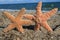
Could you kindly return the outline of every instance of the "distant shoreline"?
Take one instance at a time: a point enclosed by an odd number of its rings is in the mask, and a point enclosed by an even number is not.
[[[0,9],[0,11],[19,11],[21,10],[17,10],[7,9]],[[35,12],[37,10],[25,10],[28,12]],[[44,12],[51,11],[49,10],[41,10]],[[58,12],[60,12],[59,10]]]

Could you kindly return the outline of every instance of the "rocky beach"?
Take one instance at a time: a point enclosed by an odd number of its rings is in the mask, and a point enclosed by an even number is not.
[[[42,28],[38,31],[34,31],[34,29],[33,29],[35,25],[34,24],[28,25],[30,26],[23,26],[23,27],[25,31],[24,33],[21,33],[16,30],[18,29],[14,29],[6,33],[5,34],[2,30],[6,27],[7,27],[10,22],[10,21],[7,17],[6,18],[3,14],[4,11],[0,11],[0,40],[60,40],[60,12],[59,11],[48,20],[48,24],[50,25],[53,30],[53,32],[47,32],[47,30],[45,28],[41,27]],[[17,16],[18,12],[19,11],[9,11],[12,15]],[[34,15],[36,13],[32,11],[33,12],[26,12],[26,14],[30,14]]]

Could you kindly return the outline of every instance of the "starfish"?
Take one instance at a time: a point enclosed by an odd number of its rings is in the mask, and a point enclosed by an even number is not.
[[[18,14],[16,18],[8,12],[3,12],[6,17],[10,19],[12,23],[10,25],[9,24],[7,28],[3,29],[4,32],[7,32],[11,30],[16,27],[18,30],[18,31],[23,33],[24,32],[24,28],[23,30],[22,25],[29,24],[33,22],[30,20],[28,20],[22,19],[25,12],[25,8],[22,8],[20,12]]]
[[[34,29],[35,30],[39,30],[41,26],[42,26],[48,30],[49,32],[52,31],[53,31],[50,27],[47,22],[48,19],[58,11],[58,8],[55,8],[47,12],[43,13],[41,10],[42,6],[42,2],[39,2],[36,8],[36,15],[25,15],[24,17],[28,18],[34,21],[35,21],[36,25]]]

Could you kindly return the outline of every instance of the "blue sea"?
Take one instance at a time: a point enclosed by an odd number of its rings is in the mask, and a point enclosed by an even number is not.
[[[17,4],[0,4],[0,10],[20,10],[22,8],[26,8],[28,10],[35,10],[38,3],[19,3]],[[53,8],[58,8],[60,11],[60,2],[43,2],[42,9],[43,10],[48,11],[46,10],[51,10]]]

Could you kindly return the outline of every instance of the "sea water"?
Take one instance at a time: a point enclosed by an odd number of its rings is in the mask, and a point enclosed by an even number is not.
[[[4,10],[12,11],[16,11],[21,9],[22,8],[26,8],[26,10],[28,10],[32,11],[30,10],[35,11],[36,7],[38,3],[18,3],[16,4],[0,4],[0,11],[6,11]],[[58,8],[60,11],[60,2],[43,2],[42,6],[42,10],[45,11],[46,11],[50,10],[54,8]]]

